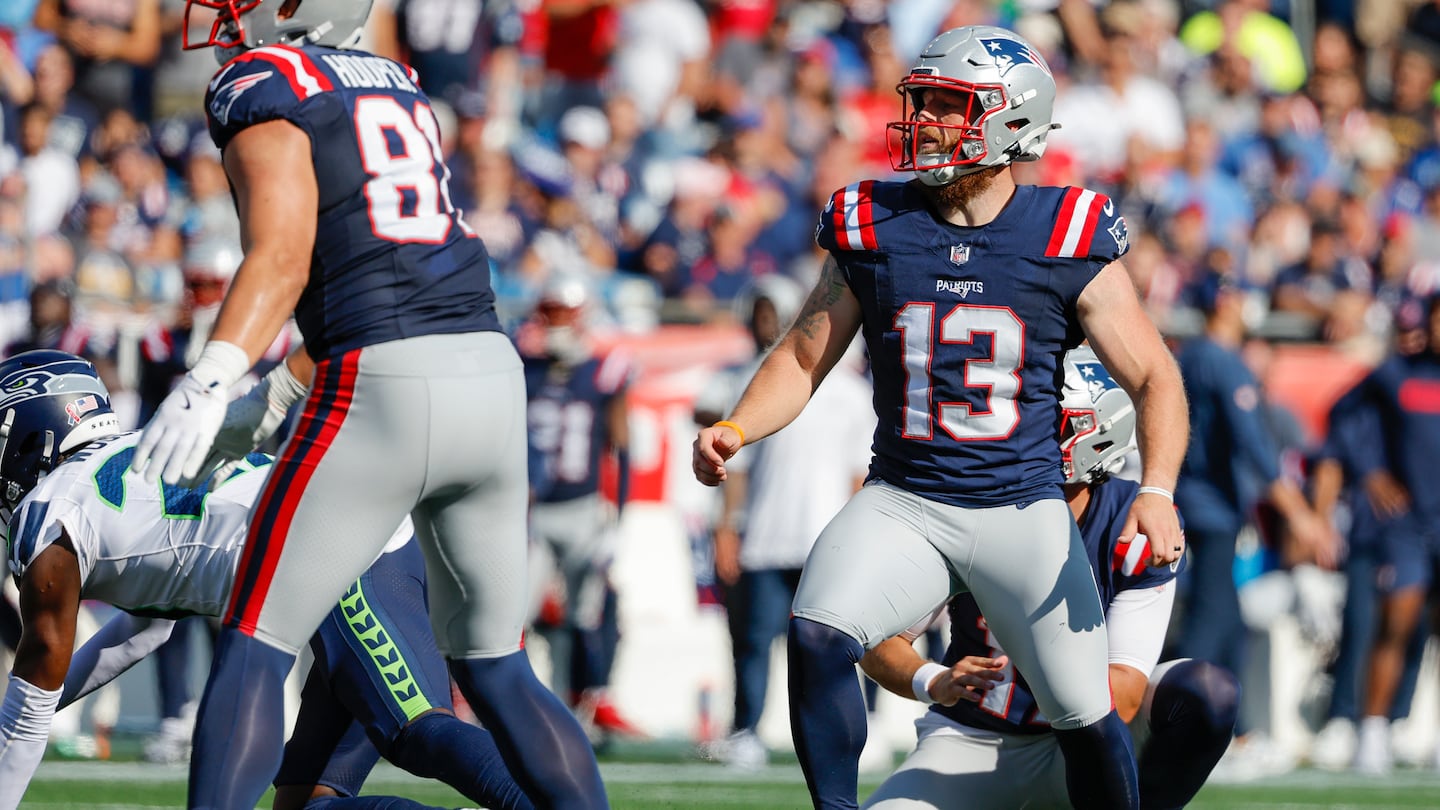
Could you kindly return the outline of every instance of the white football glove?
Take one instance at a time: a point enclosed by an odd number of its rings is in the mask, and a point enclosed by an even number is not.
[[[291,407],[309,392],[289,370],[283,361],[246,394],[230,403],[205,465],[204,469],[216,469],[209,480],[212,488],[224,482],[249,453],[254,450],[277,431],[283,423]]]
[[[145,428],[130,465],[151,484],[162,478],[166,484],[193,484],[201,471],[215,437],[224,419],[230,386],[249,369],[248,355],[235,344],[210,341],[192,371],[186,374],[161,404]]]

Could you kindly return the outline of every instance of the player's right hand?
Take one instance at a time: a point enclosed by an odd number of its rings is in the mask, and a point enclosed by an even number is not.
[[[725,463],[741,448],[742,437],[731,427],[724,425],[717,425],[701,429],[693,445],[692,468],[698,481],[708,486],[716,486],[726,479]]]
[[[981,701],[990,689],[1006,680],[1006,668],[1009,663],[1008,657],[1002,655],[995,658],[967,656],[956,663],[947,671],[935,677],[929,686],[930,695],[939,705],[952,706],[961,700],[977,703]]]
[[[161,404],[146,427],[136,447],[130,466],[152,484],[162,478],[167,485],[196,482],[225,415],[228,389],[218,382],[207,384],[196,378],[192,372],[186,374]]]

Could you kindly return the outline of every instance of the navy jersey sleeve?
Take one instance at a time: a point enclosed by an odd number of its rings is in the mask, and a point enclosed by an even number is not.
[[[1318,455],[1319,459],[1331,459],[1341,464],[1347,478],[1358,480],[1384,464],[1380,427],[1377,412],[1371,407],[1367,407],[1367,385],[1362,381],[1342,395],[1331,408],[1328,415],[1326,436]]]
[[[1220,386],[1218,404],[1225,415],[1225,421],[1230,427],[1231,457],[1245,459],[1267,486],[1280,477],[1279,454],[1272,437],[1264,424],[1260,391],[1256,380],[1242,365],[1219,367],[1218,381]]]
[[[223,149],[235,135],[247,127],[273,120],[288,120],[300,124],[295,111],[307,99],[334,88],[326,74],[301,50],[279,46],[271,46],[248,51],[223,66],[208,86],[205,105],[210,134],[217,146]]]

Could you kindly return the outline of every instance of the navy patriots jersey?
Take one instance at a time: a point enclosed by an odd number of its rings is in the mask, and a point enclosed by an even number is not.
[[[1085,189],[1021,186],[994,222],[978,227],[959,227],[937,218],[915,183],[864,181],[836,192],[820,218],[816,241],[831,253],[863,309],[862,333],[872,359],[877,425],[871,476],[932,499],[965,507],[989,507],[1059,496],[1062,478],[1058,451],[1059,391],[1063,382],[1062,353],[1083,340],[1076,309],[1079,294],[1099,272],[1129,249],[1125,223],[1107,197]]]
[[[528,402],[527,416],[533,481],[537,502],[554,503],[594,494],[599,491],[602,453],[609,442],[607,412],[614,398],[623,395],[631,374],[628,362],[614,352],[603,358],[592,357],[573,366],[560,363],[547,357],[526,357],[524,363]]]
[[[1332,407],[1328,415],[1326,436],[1315,457],[1316,462],[1332,459],[1341,465],[1347,504],[1350,510],[1351,521],[1347,538],[1350,554],[1362,546],[1371,546],[1379,537],[1383,521],[1376,513],[1363,486],[1363,477],[1384,464],[1384,452],[1381,440],[1383,433],[1379,414],[1372,408],[1361,407],[1364,403],[1365,385],[1361,382],[1342,395]]]
[[[436,120],[413,72],[394,61],[362,53],[314,46],[299,48],[278,45],[250,50],[223,66],[208,86],[206,108],[211,136],[222,151],[243,128],[274,120],[287,120],[310,136],[319,197],[319,216],[309,281],[296,307],[296,320],[311,355],[318,360],[363,346],[431,334],[501,330],[495,312],[486,251],[450,202],[449,171],[443,159]]]
[[[1108,608],[1118,593],[1129,590],[1154,588],[1172,581],[1184,565],[1183,560],[1174,567],[1151,568],[1145,563],[1149,553],[1149,540],[1142,534],[1127,544],[1118,541],[1131,506],[1138,493],[1139,485],[1131,481],[1113,478],[1091,488],[1091,499],[1080,522],[1081,535],[1102,602]],[[1048,723],[1040,713],[1022,675],[1014,671],[1014,678],[993,688],[979,705],[964,700],[951,707],[933,705],[931,709],[967,726],[1007,733],[1040,733],[1049,729]],[[952,598],[948,608],[951,625],[951,642],[942,660],[949,667],[967,656],[992,657],[1001,653],[995,638],[988,629],[972,595],[965,593]]]
[[[1440,519],[1440,487],[1435,486],[1433,466],[1440,455],[1440,354],[1426,352],[1409,356],[1393,356],[1381,364],[1360,384],[1361,402],[1377,410],[1382,437],[1384,461],[1392,473],[1409,492],[1411,499],[1411,514],[1428,526],[1435,526]],[[1382,459],[1371,458],[1372,464]]]
[[[1190,408],[1190,440],[1176,489],[1176,500],[1196,531],[1237,532],[1260,493],[1245,482],[1258,482],[1265,487],[1281,476],[1280,451],[1263,417],[1264,406],[1258,382],[1237,352],[1203,335],[1187,342],[1176,355]]]

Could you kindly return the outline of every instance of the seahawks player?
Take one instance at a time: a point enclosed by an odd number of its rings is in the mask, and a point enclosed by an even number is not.
[[[933,39],[900,84],[903,120],[892,123],[895,168],[915,175],[911,182],[863,181],[837,191],[820,218],[816,240],[829,254],[817,284],[793,326],[770,352],[727,419],[699,432],[692,457],[696,477],[713,486],[725,479],[725,463],[741,446],[780,430],[796,417],[857,332],[863,335],[871,359],[877,424],[869,482],[832,521],[812,548],[793,604],[788,643],[792,734],[816,807],[855,808],[858,760],[867,732],[863,698],[852,667],[865,653],[964,589],[972,593],[999,641],[1023,672],[1065,755],[1070,798],[1077,807],[1117,810],[1139,806],[1130,736],[1110,704],[1104,615],[1075,525],[1062,496],[1057,433],[1061,354],[1086,338],[1136,404],[1144,480],[1122,526],[1125,539],[1146,533],[1149,563],[1163,567],[1180,559],[1184,544],[1173,504],[1173,488],[1187,442],[1187,408],[1176,364],[1141,306],[1120,257],[1129,249],[1127,226],[1109,199],[1088,189],[1016,185],[1010,163],[1040,158],[1052,125],[1055,80],[1039,52],[1009,30],[967,25]]]
[[[56,708],[108,682],[166,640],[177,616],[220,614],[232,589],[247,522],[271,458],[255,453],[213,491],[147,484],[127,469],[139,434],[119,432],[107,391],[89,362],[60,351],[31,351],[0,362],[0,502],[9,525],[6,559],[20,587],[23,631],[0,716],[0,808],[16,807],[44,750],[49,721]],[[278,784],[277,807],[299,807],[311,799],[354,796],[380,753],[413,773],[441,779],[485,805],[524,808],[532,806],[505,769],[489,733],[456,719],[451,709],[448,676],[427,623],[423,562],[408,520],[392,536],[383,553],[340,600],[311,642],[317,657]],[[82,599],[99,599],[124,611],[72,656],[77,608]],[[381,799],[355,799],[336,807],[379,808]]]
[[[1134,446],[1135,413],[1131,401],[1086,346],[1068,352],[1061,440],[1066,498],[1079,526],[1097,586],[1107,606],[1110,684],[1117,710],[1137,735],[1141,807],[1178,809],[1194,797],[1229,744],[1238,707],[1239,683],[1228,671],[1207,662],[1187,659],[1157,666],[1175,596],[1174,580],[1179,567],[1147,568],[1143,561],[1145,540],[1121,541],[1123,522],[1138,485],[1108,476]],[[1068,808],[1063,756],[1024,679],[999,649],[971,594],[961,594],[948,602],[952,639],[942,663],[924,661],[910,644],[924,624],[871,649],[860,662],[866,673],[897,694],[933,705],[917,722],[918,744],[899,769],[868,798],[865,807],[880,810],[952,807],[955,796],[967,796],[967,805],[988,810]]]

